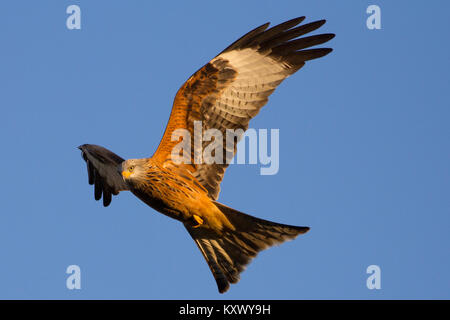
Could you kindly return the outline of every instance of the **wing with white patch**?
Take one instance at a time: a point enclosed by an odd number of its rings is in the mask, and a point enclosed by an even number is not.
[[[283,80],[301,68],[307,61],[327,55],[333,49],[327,48],[309,49],[310,47],[324,43],[333,38],[334,34],[323,34],[300,37],[317,29],[326,22],[323,20],[297,26],[305,17],[300,17],[283,23],[267,30],[268,23],[253,30],[232,44],[189,78],[177,93],[166,130],[159,146],[153,157],[163,162],[171,159],[171,152],[180,141],[172,141],[172,133],[181,128],[189,130],[191,137],[191,151],[188,168],[197,179],[207,190],[211,199],[217,199],[225,169],[235,153],[237,143],[242,136],[237,136],[231,144],[226,143],[227,130],[247,129],[250,121],[267,102],[270,95]],[[197,132],[201,128],[203,133],[209,129],[218,129],[222,135],[222,163],[200,163],[196,155],[201,155],[211,141],[207,141],[200,144],[194,142],[194,127]],[[195,126],[196,121],[201,121],[201,127]]]

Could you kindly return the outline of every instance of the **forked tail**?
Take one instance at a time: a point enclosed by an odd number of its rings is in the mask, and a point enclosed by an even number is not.
[[[240,274],[255,256],[261,251],[276,244],[280,244],[287,240],[293,239],[298,235],[307,232],[310,228],[281,224],[257,218],[243,213],[215,201],[216,206],[224,213],[235,229],[234,231],[227,230],[220,234],[205,228],[193,228],[191,225],[184,224],[188,231],[198,246],[209,266],[217,283],[219,292],[223,293],[227,291],[230,283],[237,283],[240,278]]]

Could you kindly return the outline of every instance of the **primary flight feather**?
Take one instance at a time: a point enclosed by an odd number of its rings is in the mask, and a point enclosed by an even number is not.
[[[221,141],[224,161],[217,163],[198,161],[196,157],[206,146],[205,142],[199,144],[194,142],[196,123],[202,130],[217,129],[225,139],[227,130],[246,130],[250,121],[267,102],[270,95],[283,80],[303,67],[306,61],[326,56],[332,48],[310,48],[322,44],[333,38],[334,34],[323,34],[301,37],[323,26],[325,20],[299,25],[306,18],[300,17],[285,22],[269,29],[267,23],[251,31],[233,43],[190,77],[177,92],[167,126],[161,141],[154,155],[150,158],[126,160],[101,146],[86,144],[79,147],[87,165],[89,184],[94,185],[95,200],[103,199],[103,204],[108,207],[113,196],[127,189],[155,210],[182,222],[204,256],[216,281],[220,293],[227,291],[230,283],[236,283],[245,267],[261,250],[288,240],[308,231],[309,227],[298,227],[271,222],[242,213],[216,201],[219,194],[221,181],[229,162],[234,156],[239,136],[231,145]],[[191,150],[181,162],[174,159],[173,151],[179,142],[173,135],[179,128],[189,132]]]

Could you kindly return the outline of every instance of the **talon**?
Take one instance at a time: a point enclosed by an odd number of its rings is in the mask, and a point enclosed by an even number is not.
[[[194,218],[195,222],[199,223],[197,225],[193,226],[193,228],[197,228],[203,224],[203,219],[198,216],[194,214],[193,216],[193,220]]]

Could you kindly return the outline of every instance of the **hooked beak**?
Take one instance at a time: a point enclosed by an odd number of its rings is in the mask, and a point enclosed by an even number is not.
[[[128,179],[130,176],[131,174],[132,173],[127,170],[125,170],[121,172],[122,175],[124,179]]]
[[[124,179],[128,179],[131,174],[128,170],[124,169],[123,164],[119,164],[121,165],[117,166],[117,171]]]

